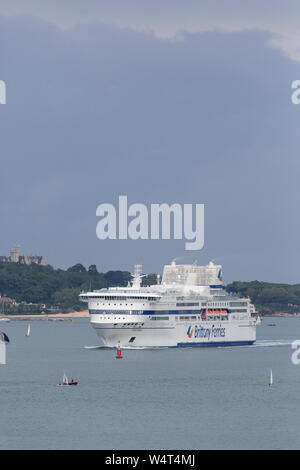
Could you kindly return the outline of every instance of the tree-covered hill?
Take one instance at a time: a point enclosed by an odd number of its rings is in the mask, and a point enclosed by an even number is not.
[[[16,300],[18,303],[23,302],[37,304],[46,304],[47,307],[56,306],[63,311],[86,309],[86,304],[79,301],[78,296],[82,290],[97,289],[116,285],[121,286],[126,286],[131,278],[130,272],[120,271],[110,271],[106,273],[99,273],[94,264],[87,269],[82,265],[78,264],[66,270],[56,269],[50,266],[41,266],[34,264],[28,265],[24,265],[17,263],[0,263],[0,292],[2,296],[6,296]],[[24,306],[18,307],[11,307],[10,310],[24,310]],[[29,311],[41,310],[41,307],[32,307]]]
[[[239,294],[241,296],[249,296],[257,309],[262,314],[269,314],[277,312],[294,313],[300,313],[300,284],[291,285],[287,284],[279,284],[256,281],[248,282],[238,282],[234,282],[226,286],[227,291]]]
[[[0,263],[0,294],[16,300],[19,305],[2,307],[0,298],[0,313],[4,311],[8,313],[38,313],[42,311],[51,312],[51,307],[63,312],[82,309],[86,308],[86,304],[79,301],[78,295],[83,291],[91,290],[114,286],[126,286],[131,279],[130,273],[126,271],[109,271],[105,273],[98,272],[96,266],[92,265],[87,269],[81,264],[77,264],[66,270],[55,269],[51,266],[40,266],[35,264],[27,265],[16,263]],[[262,314],[268,314],[276,312],[284,312],[289,313],[300,312],[300,284],[294,285],[269,283],[256,281],[250,282],[242,282],[238,281],[226,286],[226,290],[242,296],[249,296],[257,309]],[[143,285],[156,284],[156,274],[150,274],[143,278]]]

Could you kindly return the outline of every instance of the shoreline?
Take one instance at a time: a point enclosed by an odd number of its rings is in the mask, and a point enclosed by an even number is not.
[[[84,311],[76,312],[65,313],[45,314],[20,314],[4,315],[0,317],[0,319],[3,318],[11,320],[51,320],[71,320],[75,318],[88,318],[89,314],[88,310],[82,310]]]
[[[292,314],[286,313],[273,313],[275,314],[270,314],[262,316],[261,318],[268,317],[280,317],[291,318],[300,317],[300,313],[290,313]]]

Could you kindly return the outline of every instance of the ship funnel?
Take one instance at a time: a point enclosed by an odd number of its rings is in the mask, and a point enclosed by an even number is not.
[[[134,273],[132,276],[133,278],[132,287],[136,288],[140,288],[142,281],[142,277],[144,277],[142,274],[142,265],[137,264],[135,265],[134,266]]]

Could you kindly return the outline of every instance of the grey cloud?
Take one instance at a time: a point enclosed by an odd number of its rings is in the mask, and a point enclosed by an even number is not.
[[[298,211],[299,148],[298,137],[299,109],[290,102],[290,82],[300,75],[299,63],[291,61],[280,52],[269,47],[270,33],[252,32],[184,34],[176,41],[161,40],[152,35],[95,22],[64,31],[40,20],[18,18],[0,21],[3,41],[1,51],[2,77],[8,84],[8,104],[0,108],[2,177],[0,215],[3,222],[2,235],[7,251],[15,240],[32,252],[39,251],[54,265],[67,266],[76,262],[97,263],[100,269],[129,268],[136,262],[143,262],[146,271],[156,270],[174,257],[198,257],[201,262],[212,258],[223,259],[226,279],[262,279],[282,281],[297,281],[299,260],[298,247],[299,220],[295,215]],[[97,205],[103,202],[117,203],[118,194],[128,194],[129,203],[188,202],[206,203],[206,234],[204,251],[193,254],[184,252],[184,242],[147,241],[100,242],[95,235]],[[44,214],[41,203],[31,214],[23,210],[27,202],[43,196],[43,185],[48,203]]]
[[[272,32],[270,42],[276,47],[280,48],[293,59],[300,60],[300,53],[298,45],[300,41],[299,32],[300,5],[297,0],[247,0],[242,2],[238,0],[190,0],[186,2],[179,0],[113,0],[53,0],[40,2],[40,0],[2,0],[0,8],[0,14],[9,16],[26,15],[31,15],[56,24],[63,28],[70,28],[82,23],[97,21],[121,27],[129,27],[138,31],[152,31],[159,36],[170,37],[182,32],[225,31],[230,32],[251,29]]]

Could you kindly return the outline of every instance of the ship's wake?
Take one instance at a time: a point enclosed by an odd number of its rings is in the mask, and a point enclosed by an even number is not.
[[[295,340],[287,339],[279,339],[277,340],[258,340],[252,345],[238,346],[234,346],[235,348],[240,347],[244,348],[267,347],[284,347],[291,346]],[[127,350],[144,350],[151,349],[151,350],[155,349],[159,350],[164,349],[172,349],[177,347],[152,347],[134,346],[136,347],[128,346],[122,346],[122,349]],[[90,350],[113,349],[117,349],[114,347],[110,347],[103,345],[99,345],[97,346],[84,346],[85,349]],[[228,346],[219,346],[216,342],[215,347],[218,348],[224,348],[224,347],[228,348]],[[189,349],[188,347],[185,349]],[[191,347],[192,349],[192,344]]]
[[[276,340],[258,340],[250,347],[276,347],[291,346],[294,341],[295,340],[287,339],[280,339]]]
[[[169,349],[169,348],[165,346],[158,347],[152,346],[154,347],[140,346],[122,346],[122,349],[127,350],[134,350],[159,349]],[[84,349],[90,350],[105,349],[109,350],[113,349],[117,349],[117,347],[111,346],[100,345],[96,346],[84,346]]]

